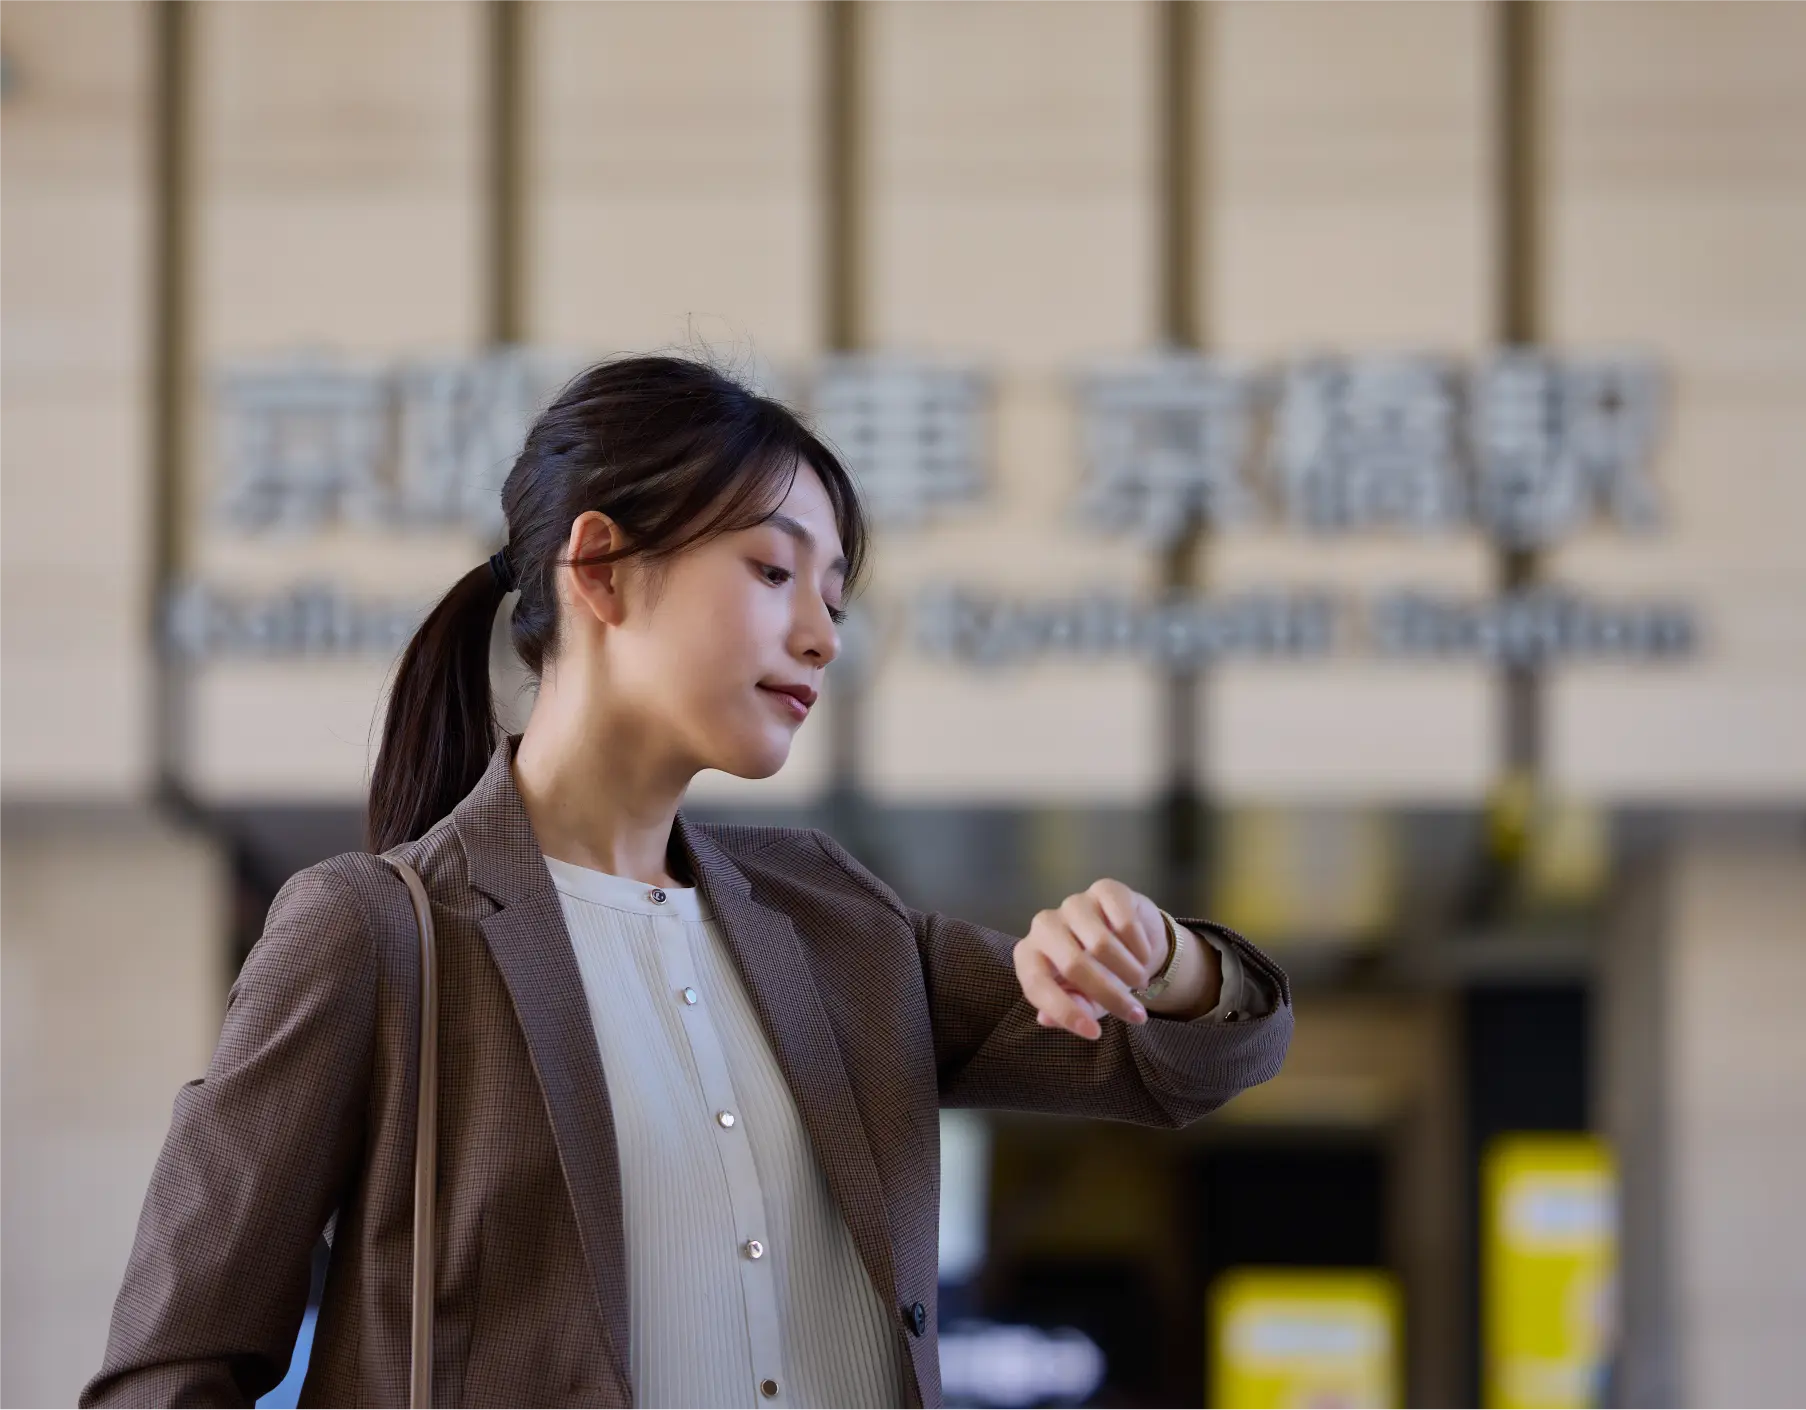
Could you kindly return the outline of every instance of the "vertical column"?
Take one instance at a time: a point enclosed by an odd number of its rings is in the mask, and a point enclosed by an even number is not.
[[[1595,1126],[1609,1138],[1617,1160],[1620,1180],[1617,1344],[1608,1403],[1625,1407],[1684,1403],[1678,1372],[1679,1341],[1675,1321],[1668,1073],[1674,948],[1670,931],[1671,867],[1667,849],[1646,838],[1619,859],[1611,910],[1600,938],[1600,965],[1596,985]]]
[[[1496,337],[1502,345],[1533,345],[1542,338],[1542,243],[1545,232],[1542,207],[1543,53],[1540,45],[1545,7],[1536,0],[1494,4],[1498,217]],[[1502,763],[1506,784],[1539,782],[1543,763],[1543,697],[1541,671],[1518,664],[1502,671]],[[1538,577],[1536,556],[1528,550],[1507,548],[1499,551],[1498,574],[1500,592],[1510,593],[1530,588]]]
[[[37,810],[7,817],[0,927],[4,927],[4,1074],[0,1230],[6,1246],[3,1288],[7,1309],[0,1349],[0,1396],[9,1404],[69,1405],[102,1361],[110,1319],[154,1165],[169,1127],[172,1098],[181,1084],[203,1072],[221,1018],[230,884],[221,850],[144,813],[66,814]]]
[[[865,205],[865,71],[862,61],[860,0],[824,0],[819,7],[825,36],[818,58],[821,73],[822,247],[820,254],[823,277],[821,283],[823,346],[830,351],[850,351],[863,345],[866,336],[864,286],[867,223]]]
[[[1198,278],[1209,257],[1200,240],[1201,193],[1209,188],[1199,153],[1204,149],[1199,88],[1203,68],[1199,46],[1206,41],[1207,7],[1199,0],[1165,0],[1158,8],[1158,61],[1155,71],[1159,128],[1160,189],[1157,274],[1162,341],[1174,350],[1197,350],[1206,343],[1206,324]],[[1160,736],[1166,774],[1163,804],[1161,893],[1169,907],[1186,906],[1201,913],[1208,879],[1204,866],[1207,805],[1201,791],[1207,773],[1203,756],[1202,672],[1196,667],[1175,666],[1165,680]],[[1197,592],[1204,580],[1205,526],[1194,518],[1162,555],[1159,586],[1170,596],[1181,597]]]
[[[1436,351],[1468,356],[1490,340],[1493,315],[1490,27],[1483,5],[1458,3],[1432,6],[1228,5],[1212,9],[1210,43],[1201,49],[1204,159],[1211,178],[1202,229],[1208,256],[1199,284],[1215,351],[1264,360],[1318,351]],[[1491,768],[1494,708],[1487,675],[1477,667],[1336,661],[1324,663],[1231,664],[1213,673],[1204,692],[1204,750],[1213,789],[1232,798],[1467,802],[1482,796]],[[1217,592],[1284,582],[1353,594],[1399,585],[1481,594],[1489,585],[1489,558],[1475,536],[1370,532],[1315,541],[1294,530],[1225,532],[1213,540],[1211,578]]]
[[[1806,1282],[1800,1262],[1800,1192],[1806,1185],[1806,1029],[1799,1021],[1799,996],[1806,991],[1806,953],[1801,918],[1806,915],[1806,853],[1798,829],[1770,827],[1690,831],[1678,851],[1670,889],[1666,1078],[1667,1242],[1674,1285],[1668,1299],[1678,1340],[1678,1383],[1663,1387],[1689,1404],[1783,1404],[1800,1396],[1802,1369],[1798,1330],[1806,1321]]]
[[[528,266],[525,239],[527,211],[526,197],[528,52],[527,27],[536,11],[526,0],[485,0],[486,20],[483,46],[487,72],[485,89],[487,257],[485,331],[488,341],[497,344],[516,344],[525,338]]]
[[[189,120],[193,85],[190,70],[192,5],[183,0],[169,0],[153,7],[155,98],[151,124],[152,217],[148,243],[154,274],[150,337],[153,367],[149,445],[150,479],[152,483],[150,600],[147,624],[154,660],[154,689],[150,721],[158,797],[166,804],[185,809],[185,784],[181,775],[182,749],[188,706],[186,674],[162,641],[163,605],[178,576],[186,527],[182,516],[188,410],[186,395],[190,372],[192,242],[190,238],[192,130]]]
[[[1153,107],[1156,13],[1143,4],[951,5],[879,3],[861,10],[868,93],[868,337],[873,346],[973,363],[994,379],[993,483],[983,504],[944,512],[931,526],[887,535],[878,546],[872,596],[895,621],[923,585],[956,583],[1001,596],[1074,596],[1097,586],[1138,596],[1154,585],[1155,566],[1139,543],[1101,537],[1075,520],[1079,440],[1068,376],[1086,356],[1144,349],[1156,335],[1157,116]],[[880,665],[870,705],[871,789],[890,800],[1148,802],[1160,785],[1159,680],[1149,667],[1112,657],[1102,666],[1058,658],[992,673],[925,658],[898,641]]]
[[[820,135],[822,232],[821,271],[823,350],[831,356],[855,354],[865,341],[864,265],[866,252],[865,143],[866,86],[861,33],[863,10],[861,0],[827,0],[819,6],[824,39],[819,55],[821,79]],[[843,649],[842,668],[832,685],[826,753],[829,774],[826,823],[833,832],[856,851],[864,851],[864,788],[869,687],[867,664],[861,657],[859,634],[871,616],[863,611],[850,621],[851,651]]]

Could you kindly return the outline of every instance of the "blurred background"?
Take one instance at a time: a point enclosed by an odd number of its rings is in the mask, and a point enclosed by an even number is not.
[[[291,871],[356,846],[386,673],[426,604],[499,542],[494,492],[533,408],[585,357],[672,348],[711,358],[801,406],[854,460],[881,525],[873,575],[814,723],[773,780],[698,779],[690,812],[828,827],[914,903],[1023,932],[1033,912],[1105,874],[1246,931],[1294,975],[1298,1033],[1282,1076],[1183,1132],[954,1112],[944,1124],[942,1350],[950,1404],[1800,1404],[1806,1372],[1806,570],[1806,7],[1796,4],[1314,3],[221,3],[6,3],[0,22],[4,269],[3,729],[4,1307],[0,1399],[68,1404],[93,1370],[175,1089],[205,1065],[230,979]]]

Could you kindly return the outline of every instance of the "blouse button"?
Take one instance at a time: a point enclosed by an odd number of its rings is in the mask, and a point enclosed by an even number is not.
[[[776,1380],[768,1378],[760,1382],[761,1392],[767,1397],[774,1397],[778,1394],[779,1386]]]
[[[667,900],[667,894],[661,889],[654,888],[648,894],[649,899],[655,903],[662,904]]]
[[[717,1121],[724,1128],[731,1128],[735,1123],[735,1115],[731,1111],[723,1110],[717,1113]]]
[[[685,987],[681,992],[682,999],[685,1004],[693,1006],[698,1002],[698,995],[696,990],[691,987]]]
[[[762,1258],[765,1248],[761,1241],[756,1239],[746,1241],[745,1250],[748,1256],[755,1260]]]

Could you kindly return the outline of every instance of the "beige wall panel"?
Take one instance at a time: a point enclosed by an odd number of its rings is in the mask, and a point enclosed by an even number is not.
[[[822,17],[817,6],[786,0],[762,4],[540,4],[530,12],[527,320],[532,339],[583,349],[612,350],[705,345],[723,354],[787,359],[813,351],[821,335],[819,75]]]
[[[1590,668],[1575,671],[1551,690],[1549,770],[1561,787],[1581,796],[1627,802],[1696,804],[1713,799],[1750,803],[1798,803],[1806,773],[1806,690],[1799,677],[1713,671],[1678,680],[1671,671]]]
[[[468,0],[423,5],[382,0],[339,6],[277,0],[267,4],[197,6],[194,40],[197,224],[196,335],[203,371],[220,356],[307,344],[369,353],[473,344],[482,334],[483,30],[481,8]]]
[[[373,358],[475,349],[484,331],[485,31],[483,10],[474,3],[317,5],[279,0],[268,5],[200,5],[194,10],[195,362],[187,568],[217,585],[260,591],[311,579],[427,605],[483,555],[475,539],[459,532],[387,536],[338,526],[320,533],[247,535],[221,525],[214,514],[220,468],[214,460],[211,378],[239,357],[307,348]],[[355,802],[362,798],[380,718],[375,712],[387,662],[221,662],[198,669],[188,695],[187,772],[198,792],[210,797]]]
[[[862,10],[869,81],[870,336],[874,342],[1004,360],[1012,369],[1060,372],[1077,356],[1144,346],[1156,331],[1155,285],[1154,10],[1145,4],[928,5],[884,2]]]
[[[994,487],[987,502],[917,532],[890,532],[877,546],[870,600],[898,626],[902,607],[923,583],[953,582],[1002,594],[1067,595],[1095,585],[1135,591],[1152,580],[1151,556],[1134,543],[1086,533],[1070,516],[1081,477],[1067,375],[1090,356],[1148,346],[1155,334],[1154,9],[1142,4],[868,5],[859,11],[868,83],[864,332],[873,345],[972,362],[994,378]],[[873,686],[867,778],[878,795],[918,801],[1144,799],[1158,784],[1156,681],[1148,670],[1125,661],[1087,666],[1065,660],[989,675],[923,660],[906,641],[894,641]]]
[[[461,576],[487,557],[487,552],[463,534],[433,530],[392,532],[356,526],[336,525],[290,537],[277,530],[262,535],[215,528],[193,545],[193,567],[204,569],[211,579],[248,589],[274,590],[290,587],[303,574],[342,586],[346,591],[383,595],[416,604],[422,615]]]
[[[363,800],[380,741],[381,708],[392,669],[387,663],[360,661],[214,663],[197,670],[190,687],[189,779],[197,795],[212,803],[285,802],[356,805]],[[768,780],[744,780],[713,771],[700,774],[687,795],[689,803],[766,805],[815,796],[827,785],[831,705],[825,700],[796,738],[785,768]]]
[[[226,661],[204,664],[193,670],[188,685],[188,781],[198,796],[209,802],[361,803],[380,740],[381,708],[390,670],[385,664],[353,660],[255,661]]]
[[[109,1323],[146,1188],[180,1084],[203,1071],[223,1008],[227,880],[223,860],[207,842],[141,815],[37,812],[7,817],[4,862],[4,1055],[3,1150],[4,1330],[0,1337],[0,1399],[9,1405],[69,1405],[100,1363]]]
[[[1029,667],[985,671],[923,659],[908,640],[910,601],[922,587],[945,582],[978,585],[1005,598],[1073,596],[1091,587],[1144,592],[1153,586],[1153,558],[1129,541],[1097,538],[1085,544],[1067,516],[1079,472],[1073,454],[1079,433],[1070,403],[1048,383],[1027,378],[996,406],[996,481],[990,503],[950,514],[924,533],[883,535],[876,544],[869,601],[885,626],[883,661],[872,697],[868,781],[877,792],[898,801],[1093,801],[1112,804],[1144,801],[1159,779],[1157,683],[1152,673],[1121,660],[1103,665],[1053,657]]]
[[[903,803],[1021,804],[1132,804],[1145,802],[1159,776],[1157,696],[1144,674],[1054,662],[992,675],[963,667],[920,662],[888,676],[871,703],[870,733],[880,744],[870,783],[887,800]]]
[[[1297,802],[1460,803],[1480,798],[1491,779],[1492,742],[1496,736],[1494,691],[1476,672],[1429,665],[1342,663],[1250,665],[1224,671],[1213,679],[1205,727],[1213,790],[1230,798]]]
[[[148,429],[151,37],[148,8],[130,4],[67,5],[24,3],[7,6],[5,26],[9,89],[0,152],[6,176],[0,230],[3,245],[0,419],[4,424],[3,508],[0,512],[0,601],[4,601],[0,784],[9,798],[124,798],[142,792],[152,772],[149,725],[152,678],[147,636],[150,564]]]
[[[1793,6],[1551,7],[1547,43],[1549,117],[1547,319],[1553,339],[1577,346],[1634,346],[1656,353],[1672,376],[1672,403],[1656,476],[1668,523],[1648,540],[1593,533],[1562,549],[1553,566],[1562,577],[1601,591],[1680,597],[1697,607],[1706,638],[1700,658],[1668,671],[1625,674],[1574,671],[1552,690],[1551,757],[1556,776],[1576,791],[1677,801],[1800,798],[1806,781],[1806,559],[1798,552],[1798,525],[1806,521],[1806,482],[1798,472],[1806,447],[1806,213],[1806,10]]]
[[[141,636],[116,649],[130,654],[116,655],[97,647],[101,639],[124,634],[115,631],[117,605],[114,593],[97,593],[76,604],[63,597],[49,605],[44,594],[7,588],[8,635],[15,620],[55,610],[58,628],[83,641],[40,651],[8,640],[0,702],[5,717],[4,786],[8,801],[99,800],[141,795],[148,789],[150,676],[140,650]]]
[[[1065,389],[1051,379],[1026,377],[1008,381],[992,410],[990,462],[992,477],[986,499],[973,505],[949,507],[924,530],[891,530],[877,535],[873,548],[872,585],[878,594],[952,580],[982,583],[1003,592],[1072,593],[1087,585],[1152,589],[1158,571],[1151,554],[1129,536],[1110,536],[1088,529],[1074,511],[1082,472],[1078,453],[1083,430]]]
[[[1490,340],[1493,297],[1490,21],[1482,4],[1216,5],[1206,11],[1198,60],[1202,158],[1200,320],[1210,347],[1240,357],[1277,360],[1311,352],[1420,350],[1469,355]],[[1231,664],[1207,678],[1203,702],[1210,784],[1236,793],[1457,801],[1475,796],[1488,779],[1493,759],[1493,685],[1487,672],[1454,664],[1427,671],[1350,663],[1282,670]],[[1341,540],[1266,526],[1221,533],[1207,545],[1205,581],[1219,592],[1283,584],[1361,595],[1392,586],[1478,594],[1490,586],[1490,555],[1476,535],[1374,535]]]
[[[1429,347],[1468,352],[1490,339],[1493,319],[1490,86],[1491,20],[1486,6],[1474,3],[1345,5],[1318,1],[1283,5],[1214,5],[1207,12],[1199,61],[1206,185],[1201,196],[1209,262],[1198,280],[1210,343],[1240,354],[1285,355],[1312,348]]]
[[[1806,1185],[1806,1092],[1798,1078],[1806,1066],[1806,1029],[1798,1022],[1798,997],[1806,988],[1806,857],[1797,837],[1695,838],[1683,851],[1674,875],[1667,1061],[1671,1098],[1668,1159],[1672,1170],[1676,1311],[1684,1402],[1705,1405],[1789,1405],[1806,1392],[1806,1366],[1797,1335],[1806,1318],[1806,1283],[1800,1275],[1798,1194]]]
[[[0,675],[0,711],[4,724],[4,788],[9,799],[124,798],[143,792],[152,768],[150,741],[153,680],[148,646],[150,511],[144,398],[99,378],[85,388],[72,376],[40,379],[27,375],[7,383],[4,436],[6,475],[0,537],[6,574],[0,608],[6,653]]]

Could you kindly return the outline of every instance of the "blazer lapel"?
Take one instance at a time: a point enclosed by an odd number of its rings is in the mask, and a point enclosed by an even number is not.
[[[676,847],[681,850],[726,939],[800,1113],[815,1154],[875,1287],[894,1304],[897,1293],[886,1197],[842,1057],[792,920],[752,898],[750,881],[719,846],[679,812],[674,830]]]
[[[511,774],[513,740],[502,741],[482,782],[456,809],[452,818],[464,844],[472,884],[502,907],[480,924],[509,993],[544,1095],[587,1262],[593,1277],[610,1354],[623,1386],[629,1387],[630,1322],[620,1170],[612,1114],[587,999],[559,902]]]

